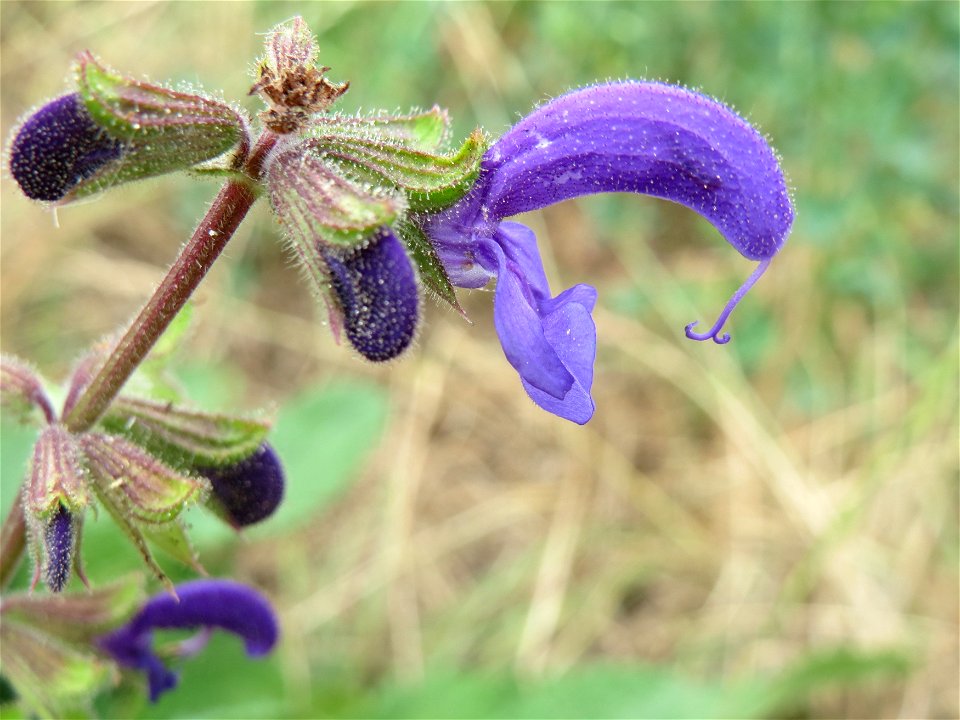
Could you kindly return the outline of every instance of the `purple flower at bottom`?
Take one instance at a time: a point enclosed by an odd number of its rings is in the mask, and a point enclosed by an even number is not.
[[[693,332],[693,322],[685,330],[689,338],[727,343],[730,334],[719,334],[731,311],[765,270],[786,239],[793,221],[793,208],[778,159],[761,134],[725,105],[698,93],[662,83],[624,82],[594,86],[574,91],[545,104],[514,126],[485,152],[478,182],[466,196],[448,209],[420,220],[454,286],[477,289],[496,277],[495,324],[507,359],[516,370],[529,396],[544,409],[581,424],[590,419],[594,406],[590,393],[596,348],[595,329],[591,315],[596,295],[593,288],[580,284],[551,299],[532,231],[505,218],[575,197],[601,192],[635,192],[669,199],[695,210],[709,220],[743,256],[761,263],[726,305],[716,323],[706,333]]]
[[[208,579],[189,582],[176,586],[177,596],[162,594],[152,597],[127,624],[98,639],[99,646],[121,666],[145,672],[148,680],[150,700],[155,703],[160,695],[176,686],[179,677],[166,666],[153,649],[153,630],[201,628],[200,643],[186,643],[184,654],[194,654],[212,628],[225,630],[243,639],[248,657],[259,657],[268,654],[276,644],[279,632],[276,617],[269,603],[261,594],[249,587],[230,580]]]

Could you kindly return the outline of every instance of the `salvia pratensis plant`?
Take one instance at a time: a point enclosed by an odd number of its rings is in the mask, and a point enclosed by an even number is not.
[[[675,201],[700,213],[756,268],[707,331],[687,325],[687,338],[727,343],[731,336],[723,330],[733,309],[767,268],[789,233],[794,213],[778,159],[761,134],[728,107],[698,92],[658,82],[620,81],[574,90],[543,104],[495,141],[479,128],[458,144],[449,144],[449,115],[438,107],[406,114],[343,115],[333,108],[349,83],[330,80],[306,24],[298,17],[269,32],[250,92],[266,106],[256,118],[221,99],[144,82],[116,72],[85,51],[76,58],[71,89],[30,114],[15,128],[7,149],[8,170],[27,198],[56,207],[134,181],[177,171],[223,179],[224,185],[159,286],[126,330],[98,343],[76,363],[58,408],[49,382],[25,361],[4,356],[0,370],[3,409],[39,430],[18,502],[4,523],[0,578],[5,589],[23,552],[30,550],[36,587],[41,580],[52,594],[8,594],[0,607],[3,670],[29,713],[54,717],[84,703],[122,668],[145,672],[151,701],[175,685],[176,678],[152,648],[154,630],[197,627],[198,637],[180,646],[181,655],[197,649],[213,628],[239,634],[252,657],[271,651],[279,633],[273,611],[262,594],[228,580],[203,580],[174,586],[153,554],[158,547],[202,573],[180,514],[199,502],[237,530],[268,519],[283,498],[285,479],[280,459],[267,441],[270,424],[264,417],[201,412],[182,401],[126,393],[125,384],[180,313],[256,199],[265,197],[283,228],[285,241],[312,292],[323,302],[334,333],[367,360],[386,363],[402,355],[416,338],[427,295],[462,312],[454,288],[480,288],[495,280],[494,320],[504,353],[532,401],[549,412],[582,425],[591,418],[596,332],[592,316],[597,291],[584,283],[552,295],[532,230],[507,218],[574,197],[601,192],[636,192]],[[88,511],[99,508],[119,525],[166,591],[147,601],[135,578],[91,589],[82,567],[82,528]],[[63,592],[75,575],[88,589]]]

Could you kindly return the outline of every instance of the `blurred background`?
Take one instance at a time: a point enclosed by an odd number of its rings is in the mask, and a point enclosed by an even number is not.
[[[279,229],[263,205],[255,208],[196,297],[193,327],[174,368],[195,402],[214,409],[273,408],[278,419],[274,442],[289,468],[289,497],[279,517],[237,539],[200,513],[190,514],[196,542],[210,574],[235,576],[268,592],[282,614],[286,640],[269,661],[249,662],[234,639],[220,638],[184,668],[181,689],[146,707],[141,687],[129,680],[96,704],[101,717],[193,717],[958,717],[958,4],[682,3],[3,3],[0,7],[3,136],[26,110],[63,91],[72,55],[85,47],[124,72],[200,85],[257,110],[246,94],[264,31],[299,12],[316,32],[331,79],[352,81],[339,107],[346,111],[441,106],[451,109],[457,141],[478,124],[497,134],[544,99],[597,80],[631,77],[680,82],[730,103],[772,139],[793,186],[798,215],[792,236],[770,271],[733,316],[731,345],[693,344],[682,335],[688,321],[710,321],[752,268],[711,226],[683,207],[640,196],[610,195],[571,201],[523,218],[537,231],[553,290],[588,281],[600,289],[594,419],[583,429],[546,414],[528,400],[494,336],[491,290],[460,294],[473,325],[431,303],[416,347],[398,362],[372,367],[335,342],[277,239]],[[24,199],[7,176],[2,185],[2,346],[60,381],[85,346],[129,320],[145,299],[216,192],[215,184],[171,176],[119,190],[52,215]],[[137,556],[106,517],[88,519],[83,556],[95,584],[137,567]],[[21,476],[30,436],[18,427],[3,427],[3,513]],[[175,579],[191,575],[165,560]]]

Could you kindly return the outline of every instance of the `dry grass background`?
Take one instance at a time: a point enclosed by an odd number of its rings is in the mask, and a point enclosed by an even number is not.
[[[889,46],[873,44],[874,30],[929,13],[932,26],[953,20],[944,52],[955,52],[956,8],[953,4],[840,9],[834,6],[566,5],[499,4],[403,5],[204,3],[3,3],[2,7],[2,120],[5,133],[23,110],[58,92],[73,52],[88,46],[117,68],[222,88],[227,98],[243,98],[262,31],[300,10],[316,31],[334,78],[352,80],[348,108],[443,103],[454,112],[460,137],[475,121],[499,131],[535,100],[598,77],[637,75],[682,80],[732,100],[775,138],[797,191],[800,220],[781,258],[734,318],[732,346],[689,344],[681,328],[696,317],[707,322],[750,268],[712,230],[682,209],[628,196],[568,203],[531,216],[555,290],[585,280],[599,286],[596,417],[583,429],[548,416],[529,402],[495,341],[489,291],[463,294],[473,327],[441,308],[430,306],[418,345],[400,362],[373,368],[334,344],[281,250],[265,206],[256,209],[198,295],[197,328],[184,354],[195,361],[240,370],[245,380],[237,408],[279,401],[316,382],[364,378],[390,389],[390,419],[385,437],[350,490],[315,523],[289,537],[248,544],[236,554],[237,574],[266,586],[280,604],[289,636],[281,652],[290,693],[309,696],[312,679],[329,667],[347,668],[371,684],[384,676],[416,681],[432,667],[513,667],[522,676],[548,675],[597,659],[665,663],[701,677],[734,677],[774,670],[821,647],[907,652],[913,668],[903,679],[835,690],[810,699],[809,716],[956,717],[958,712],[956,56],[938,95],[939,70],[922,71],[906,112],[924,114],[934,135],[920,160],[942,195],[879,182],[878,172],[913,177],[869,142],[871,127],[850,128],[844,104],[884,95]],[[83,346],[130,317],[159,278],[215,188],[166,177],[59,213],[59,230],[5,178],[2,188],[2,345],[60,378]],[[831,273],[850,259],[852,283],[881,267],[884,293],[844,294]],[[867,86],[867,96],[838,92],[827,71]],[[828,99],[797,117],[793,90]],[[937,267],[921,279],[904,262],[922,252]],[[885,257],[864,242],[880,227],[891,237]],[[741,48],[736,24],[750,45],[769,34],[771,47]],[[903,63],[923,63],[935,55],[905,52]],[[779,70],[749,62],[754,51]]]

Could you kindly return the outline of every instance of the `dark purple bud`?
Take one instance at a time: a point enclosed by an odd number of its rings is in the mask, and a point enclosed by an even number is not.
[[[252,525],[270,516],[280,504],[284,493],[284,472],[278,456],[270,445],[264,443],[254,454],[236,464],[221,467],[197,468],[198,472],[211,480],[212,495],[223,509],[231,522],[238,527]]]
[[[57,593],[63,590],[69,580],[73,557],[75,537],[73,515],[64,507],[60,504],[50,518],[44,529],[44,551],[46,556],[44,578],[47,585],[51,592]]]
[[[188,582],[176,587],[176,597],[166,593],[155,596],[125,625],[99,639],[99,646],[121,666],[142,671],[148,675],[150,702],[155,702],[162,693],[175,687],[178,679],[177,674],[167,668],[152,649],[153,629],[222,629],[243,639],[248,657],[259,657],[268,654],[276,644],[279,633],[276,617],[268,601],[257,591],[234,581],[213,579]],[[189,643],[185,646],[191,653],[196,651]]]
[[[103,166],[121,155],[123,145],[108,135],[91,119],[78,93],[72,93],[53,100],[42,107],[26,120],[16,133],[10,152],[10,171],[26,196],[35,200],[52,202],[60,200],[75,186],[98,171]]]
[[[389,228],[383,227],[376,231],[366,244],[358,248],[319,247],[330,273],[330,282],[342,314],[347,337],[354,348],[370,361],[387,361],[400,355],[409,345],[414,338],[419,316],[419,294],[416,273],[403,245]]]

